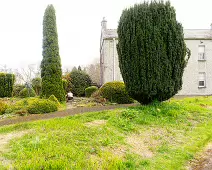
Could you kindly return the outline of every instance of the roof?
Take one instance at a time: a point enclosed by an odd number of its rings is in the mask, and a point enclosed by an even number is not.
[[[108,29],[104,31],[103,35],[103,39],[114,38],[118,38],[117,30],[115,29]]]
[[[212,39],[212,30],[208,29],[185,29],[184,32],[184,38],[187,39]],[[104,39],[118,38],[117,30],[115,29],[108,29],[104,31],[103,38]]]
[[[212,39],[212,30],[208,29],[185,29],[184,32],[184,38],[187,39]]]

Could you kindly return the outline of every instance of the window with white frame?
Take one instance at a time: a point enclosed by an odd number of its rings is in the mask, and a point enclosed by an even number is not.
[[[199,76],[198,85],[199,88],[203,88],[206,87],[206,76],[205,72],[199,72]]]
[[[198,50],[198,60],[206,60],[205,55],[205,45],[199,45]]]

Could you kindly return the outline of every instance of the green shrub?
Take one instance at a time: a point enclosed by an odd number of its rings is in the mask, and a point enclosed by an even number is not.
[[[133,99],[131,98],[130,97],[127,92],[125,88],[125,86],[123,82],[113,81],[115,82],[109,82],[105,84],[100,88],[99,92],[101,96],[105,98],[111,102],[113,102],[121,104],[133,103]]]
[[[54,102],[55,102],[57,106],[60,106],[60,104],[57,98],[53,95],[52,95],[47,99]]]
[[[186,46],[184,39],[183,27],[176,19],[176,15],[174,7],[169,2],[159,1],[153,1],[149,2],[144,2],[140,4],[136,4],[133,6],[124,10],[120,18],[117,31],[119,40],[117,45],[117,49],[119,60],[119,66],[127,90],[130,96],[142,104],[148,104],[154,101],[154,100],[163,101],[168,99],[175,95],[182,87],[182,76],[190,55],[190,51]]]
[[[85,94],[85,89],[90,86],[91,86],[91,82],[92,82],[88,74],[84,73],[86,72],[75,70],[77,71],[72,71],[70,75],[72,87],[72,92],[74,95],[75,96],[84,96]]]
[[[12,97],[13,87],[15,79],[15,78],[14,74],[4,73],[0,73],[0,97]]]
[[[91,86],[85,89],[85,96],[87,97],[91,97],[92,94],[98,90],[98,87],[95,86]]]
[[[28,108],[27,106],[27,111],[31,114],[38,114],[47,113],[54,112],[58,110],[57,104],[54,102],[47,99],[39,99],[35,100],[29,104]]]
[[[6,103],[0,100],[0,115],[4,114],[8,106]]]
[[[35,97],[36,95],[35,91],[33,90],[35,89],[28,88],[24,88],[24,89],[20,91],[19,96],[23,98],[30,97]]]
[[[21,90],[22,90],[26,87],[24,85],[18,84],[16,85],[14,85],[13,90],[13,96],[14,96],[18,97]]]

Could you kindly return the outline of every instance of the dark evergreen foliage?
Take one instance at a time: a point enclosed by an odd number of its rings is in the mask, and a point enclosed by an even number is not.
[[[78,71],[82,71],[81,66],[78,66]]]
[[[41,65],[42,90],[41,95],[41,96],[46,98],[51,96],[52,94],[60,101],[65,101],[65,93],[63,87],[62,81],[62,77],[61,62],[59,52],[58,37],[56,23],[56,19],[55,10],[53,6],[54,5],[48,5],[48,6],[45,11],[43,22],[43,59]]]
[[[15,81],[15,77],[14,74],[4,73],[0,73],[0,97],[12,97],[13,87]]]
[[[171,6],[170,2],[156,1],[152,1],[151,3],[145,2],[141,4],[137,4],[130,8],[124,10],[120,18],[119,24],[117,29],[119,40],[117,47],[119,58],[119,66],[128,92],[130,96],[141,103],[148,104],[155,100],[162,101],[169,99],[181,89],[182,85],[182,76],[187,63],[186,53],[189,54],[186,47],[184,40],[183,28],[181,24],[176,21],[176,16],[174,7]]]
[[[82,71],[78,71],[78,70],[76,71],[72,71],[70,75],[72,88],[70,89],[72,89],[72,93],[76,96],[84,96],[85,94],[85,89],[90,86],[91,86],[92,81],[91,80],[89,76],[89,75]]]

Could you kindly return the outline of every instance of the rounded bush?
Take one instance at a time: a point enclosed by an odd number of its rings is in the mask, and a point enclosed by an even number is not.
[[[113,81],[115,82],[109,82],[103,85],[99,90],[100,95],[105,98],[111,102],[119,103],[120,104],[124,104],[133,103],[133,99],[129,96],[126,90],[125,85],[123,82]]]
[[[91,86],[85,89],[85,96],[87,97],[91,97],[92,94],[98,90],[98,87],[95,86]]]
[[[8,106],[6,103],[0,100],[0,115],[4,114]]]
[[[20,91],[19,96],[23,98],[30,97],[35,97],[36,95],[35,91],[33,90],[35,89],[28,88],[24,88],[24,89]]]
[[[52,95],[47,99],[54,102],[55,102],[58,107],[60,104],[57,98],[53,95]]]
[[[58,110],[57,105],[56,103],[47,99],[39,99],[35,100],[31,103],[29,105],[27,109],[27,111],[31,114],[38,114],[47,113],[54,112]]]

